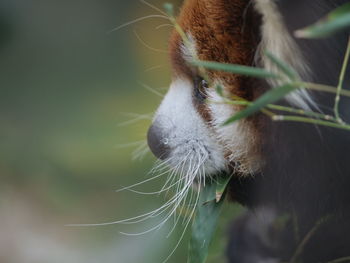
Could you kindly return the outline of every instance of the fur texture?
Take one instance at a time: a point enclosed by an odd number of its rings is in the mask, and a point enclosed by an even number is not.
[[[310,241],[309,248],[302,253],[301,259],[308,263],[326,262],[332,259],[350,255],[349,228],[346,222],[350,222],[349,210],[350,166],[348,159],[350,148],[350,136],[348,132],[297,123],[274,123],[260,113],[225,127],[220,124],[242,107],[223,104],[214,88],[218,83],[222,86],[225,94],[231,96],[235,95],[251,101],[256,99],[267,90],[276,87],[280,82],[257,80],[237,75],[210,70],[205,72],[210,81],[204,80],[198,70],[188,62],[194,57],[202,60],[262,67],[272,71],[278,70],[262,55],[262,50],[269,50],[294,68],[302,79],[336,86],[349,31],[324,40],[298,40],[293,37],[293,31],[315,21],[345,0],[319,0],[315,1],[289,0],[274,1],[270,0],[186,0],[177,21],[189,38],[191,44],[187,46],[175,30],[170,39],[170,57],[173,69],[173,80],[169,91],[157,112],[149,134],[149,144],[153,152],[173,167],[180,163],[189,171],[195,170],[209,176],[225,171],[235,174],[229,186],[231,199],[249,207],[258,213],[249,213],[234,224],[231,242],[228,251],[232,263],[245,262],[278,262],[289,260],[299,241],[294,239],[291,222],[287,222],[287,227],[268,241],[264,240],[266,231],[273,226],[275,219],[284,214],[295,215],[300,227],[300,236],[305,236],[320,218],[331,215],[333,219],[324,225],[323,231]],[[326,96],[300,91],[288,96],[281,104],[295,106],[305,109],[320,109],[326,113],[333,107],[334,96]],[[255,218],[260,212],[272,220],[260,224]],[[350,111],[341,107],[343,120],[350,121]],[[253,259],[243,261],[244,253],[255,255]],[[240,259],[230,254],[238,250],[242,251]],[[334,239],[333,231],[342,235]],[[279,246],[271,248],[270,241]],[[345,86],[350,83],[348,76]],[[216,103],[206,103],[207,99]],[[197,177],[191,174],[189,178]]]
[[[274,0],[254,0],[254,4],[255,10],[262,16],[261,33],[262,38],[256,53],[256,64],[260,64],[269,71],[278,73],[278,68],[262,53],[266,50],[272,52],[278,58],[288,63],[300,76],[303,80],[310,80],[310,68],[301,51],[286,27],[283,19],[277,5]],[[305,90],[300,90],[287,96],[288,102],[295,106],[308,110],[309,110],[311,106],[317,107],[309,93]],[[271,87],[283,84],[280,81],[268,80]]]

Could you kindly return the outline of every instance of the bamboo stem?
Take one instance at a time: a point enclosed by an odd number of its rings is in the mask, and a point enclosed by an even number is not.
[[[269,104],[265,106],[270,109],[275,110],[304,115],[315,118],[322,119],[329,121],[334,121],[335,123],[336,119],[332,116],[323,114],[310,111],[306,111],[301,109],[295,109],[295,108],[278,105],[273,104]],[[223,102],[217,102],[209,101],[212,103],[219,103],[237,105],[247,106],[252,104],[254,102],[251,102],[243,100],[229,100],[227,99]],[[276,116],[276,114],[273,115]]]
[[[299,122],[312,124],[324,126],[341,129],[345,130],[350,131],[350,125],[341,124],[328,121],[321,120],[303,117],[297,116],[292,116],[278,115],[274,115],[276,116],[272,117],[272,120],[277,121],[284,121]]]
[[[350,257],[344,257],[330,261],[326,262],[329,263],[341,263],[350,262]]]
[[[293,84],[299,86],[303,86],[307,89],[313,90],[330,93],[337,93],[337,88],[332,86],[320,84],[313,83],[307,82],[296,82]],[[348,97],[350,97],[350,91],[341,89],[343,90],[340,90],[340,95]]]
[[[316,222],[316,223],[313,228],[309,231],[298,246],[295,252],[290,261],[290,263],[296,263],[299,256],[300,256],[304,249],[306,245],[322,224],[326,222],[328,218],[323,218]]]
[[[341,118],[339,112],[339,108],[340,96],[343,86],[345,76],[349,60],[350,54],[350,37],[349,39],[346,52],[339,79],[339,84],[338,82],[336,97],[335,96],[334,113],[336,118],[340,123],[344,123]]]

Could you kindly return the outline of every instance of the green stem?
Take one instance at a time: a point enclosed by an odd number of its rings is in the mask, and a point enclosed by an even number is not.
[[[329,261],[326,263],[339,263],[350,262],[350,257],[343,257],[341,258],[335,260]]]
[[[280,111],[286,111],[284,112],[294,113],[307,116],[325,120],[330,121],[336,121],[335,118],[329,115],[322,114],[310,111],[306,111],[301,109],[296,109],[294,108],[277,105],[272,104],[268,104],[267,106],[268,108]]]
[[[313,90],[330,93],[337,93],[337,88],[332,86],[320,84],[313,83],[307,82],[294,82],[293,85],[297,86],[304,87],[307,89]],[[340,95],[348,97],[350,97],[350,91],[346,90],[341,90],[340,93]]]
[[[297,216],[295,212],[293,212],[292,215],[293,230],[294,232],[296,243],[299,243],[301,238],[300,237],[300,232],[298,220]]]
[[[297,116],[291,116],[279,115],[275,115],[272,119],[275,121],[284,121],[299,122],[312,124],[324,126],[341,129],[345,130],[350,131],[350,125],[341,124],[328,121],[321,120],[303,117]]]
[[[315,118],[322,119],[329,121],[334,121],[335,123],[336,119],[335,118],[329,115],[326,115],[310,111],[305,111],[301,109],[297,109],[289,107],[272,104],[269,104],[265,106],[270,109],[275,110],[304,115]],[[225,103],[234,105],[238,105],[247,106],[253,103],[248,101],[242,100],[225,100],[224,104]]]
[[[306,245],[319,228],[322,224],[326,222],[328,218],[323,218],[318,221],[317,221],[315,225],[306,235],[298,246],[295,252],[290,261],[290,263],[296,263],[299,256],[300,256],[304,249]]]
[[[337,87],[337,91],[335,99],[334,111],[336,119],[340,122],[343,122],[340,117],[339,112],[339,108],[340,96],[342,89],[345,76],[347,67],[348,65],[350,54],[350,37],[348,43],[348,44],[341,72],[338,85]]]

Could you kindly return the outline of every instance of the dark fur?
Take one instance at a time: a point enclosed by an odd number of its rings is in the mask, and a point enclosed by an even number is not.
[[[350,255],[350,132],[332,128],[318,127],[308,124],[285,122],[273,122],[263,114],[257,114],[242,121],[250,136],[254,137],[247,159],[257,153],[263,157],[265,165],[259,174],[252,176],[235,174],[229,186],[229,192],[232,199],[250,208],[249,212],[234,222],[231,231],[231,238],[227,252],[231,263],[273,263],[289,261],[301,241],[320,219],[329,218],[327,222],[323,223],[306,244],[299,259],[304,263],[320,263]],[[248,0],[186,0],[183,6],[178,21],[183,30],[191,33],[196,41],[197,58],[204,60],[250,65],[254,63],[254,56],[261,38],[260,31],[261,17]],[[329,38],[320,40],[296,40],[311,69],[313,82],[335,86],[337,84],[346,48],[349,32],[343,32]],[[347,0],[275,0],[291,35],[295,30],[315,22],[340,4],[348,2]],[[210,79],[221,79],[231,93],[249,100],[257,98],[266,90],[270,88],[266,82],[228,73],[208,70],[207,74]],[[178,32],[174,31],[170,43],[170,55],[175,77],[188,78],[196,83],[198,71],[186,62],[182,56],[182,40]],[[333,115],[334,95],[314,92],[312,96],[322,111]],[[166,148],[160,148],[158,128],[153,125],[149,134],[149,143],[153,152],[160,158],[166,152]],[[349,99],[341,98],[341,118],[350,124],[350,114]],[[203,119],[209,121],[211,117],[204,104],[197,103],[196,106]],[[285,214],[289,218],[283,226],[275,226]],[[350,87],[350,70],[348,70],[344,87]],[[288,103],[281,100],[282,105]],[[240,164],[247,160],[241,159]]]
[[[296,123],[275,123],[267,122],[264,131],[263,155],[267,158],[266,165],[261,174],[251,178],[235,178],[231,184],[232,198],[246,205],[259,212],[260,207],[267,206],[273,209],[277,215],[288,214],[295,214],[297,218],[301,237],[306,235],[318,220],[327,216],[331,216],[330,220],[322,225],[306,246],[301,257],[303,263],[319,263],[350,255],[350,132],[330,128],[318,127]],[[252,229],[248,229],[246,223],[249,218],[257,216],[249,212],[245,217],[235,221],[232,232],[232,237],[228,251],[231,263],[265,262],[266,254],[270,257],[285,261],[290,259],[298,243],[292,234],[291,224],[276,236],[278,247],[271,248],[266,244],[262,245],[260,238],[255,238]],[[296,40],[299,45],[311,67],[314,82],[332,85],[337,85],[349,33],[348,31],[323,40]],[[303,0],[279,0],[278,4],[290,32],[313,23],[338,5],[349,1],[341,1],[321,0],[317,1]],[[313,95],[321,109],[326,113],[333,114],[334,95],[317,93]],[[341,115],[344,121],[350,122],[350,114],[349,99],[341,98]],[[250,254],[256,253],[261,255],[261,261],[243,261],[244,253]],[[349,88],[350,80],[350,70],[348,70],[345,87]]]

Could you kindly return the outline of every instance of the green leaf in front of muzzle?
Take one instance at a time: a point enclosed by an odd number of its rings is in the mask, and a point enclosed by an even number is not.
[[[192,227],[192,232],[189,246],[189,250],[188,263],[204,263],[208,255],[209,246],[213,238],[217,225],[222,206],[224,202],[225,190],[229,180],[226,176],[226,180],[222,184],[218,181],[207,182],[205,186],[203,186],[200,193],[199,202],[196,209],[196,213],[194,219]],[[220,199],[217,203],[217,194],[218,188],[221,193]]]

